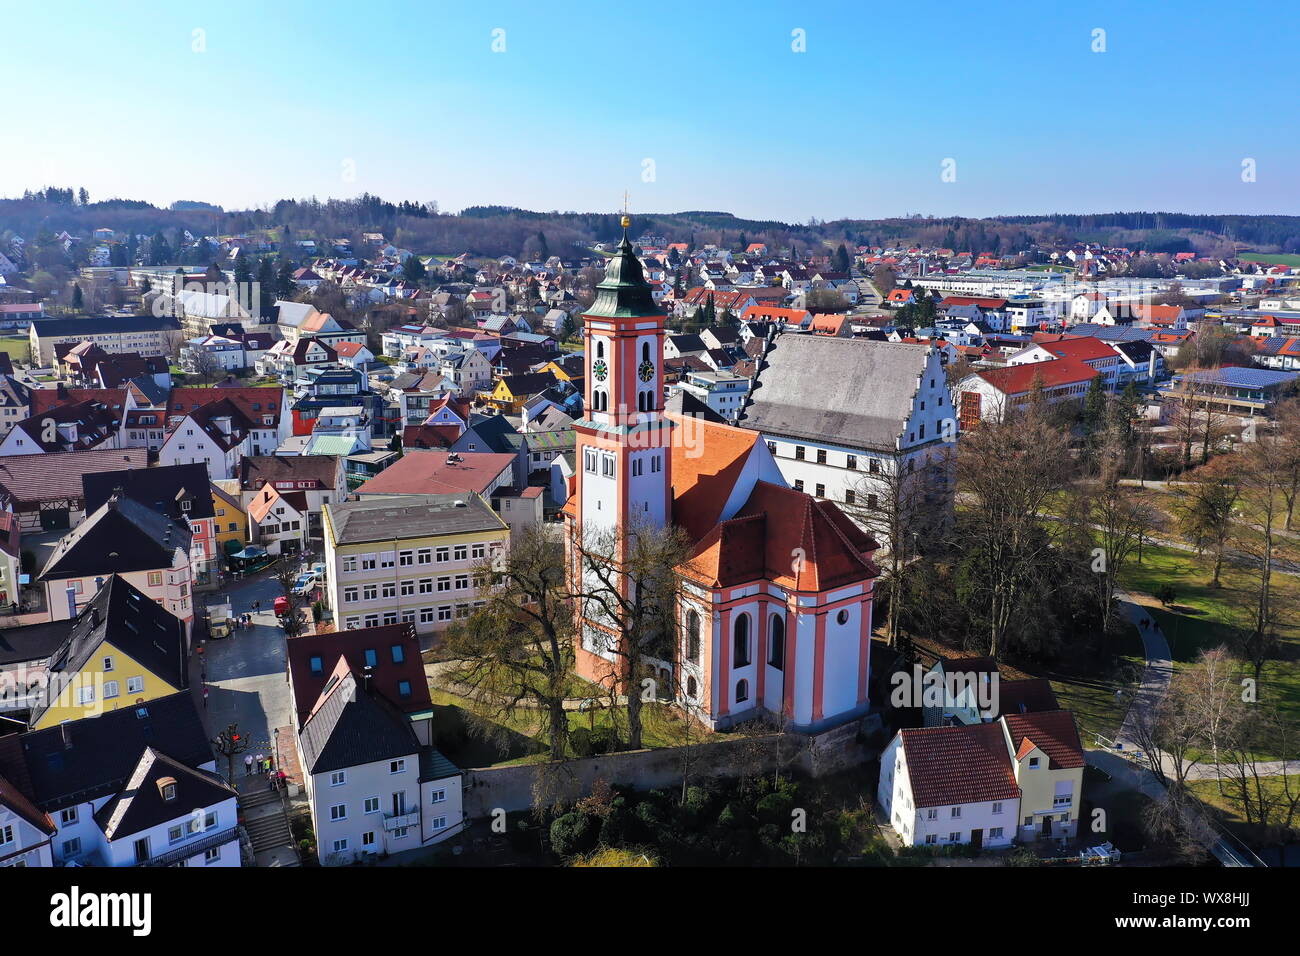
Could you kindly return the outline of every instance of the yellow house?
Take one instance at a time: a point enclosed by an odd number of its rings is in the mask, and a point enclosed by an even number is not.
[[[559,359],[549,362],[541,368],[540,372],[553,374],[557,380],[569,382],[581,381],[584,374],[584,361],[582,355],[569,355]]]
[[[453,494],[376,496],[325,506],[323,522],[328,599],[339,630],[411,622],[422,636],[445,630],[453,620],[466,617],[485,600],[479,595],[481,570],[508,547],[509,527],[481,496],[473,492]]]
[[[1063,710],[1003,715],[1002,722],[1016,780],[1021,790],[1017,837],[1021,842],[1044,838],[1073,838],[1077,835],[1083,783],[1084,756],[1072,713]]]
[[[211,481],[214,512],[215,536],[217,552],[221,556],[242,549],[248,540],[247,515],[241,504],[240,483],[237,478]],[[238,543],[238,548],[227,548],[226,543],[232,541]]]
[[[495,407],[504,414],[518,414],[530,398],[555,384],[556,380],[554,376],[546,372],[537,372],[501,377],[487,397],[487,402]]]
[[[31,711],[30,729],[43,729],[70,721],[99,716],[106,711],[134,705],[179,692],[188,685],[186,631],[184,623],[117,574],[112,576],[73,620],[69,636],[49,659],[47,685]]]

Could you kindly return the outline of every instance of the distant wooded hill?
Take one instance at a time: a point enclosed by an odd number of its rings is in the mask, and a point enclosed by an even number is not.
[[[565,255],[620,236],[619,213],[542,212],[501,206],[473,206],[455,214],[440,214],[436,203],[387,201],[368,194],[348,200],[285,199],[263,209],[229,211],[197,200],[181,201],[166,210],[141,201],[115,199],[91,202],[81,190],[51,189],[0,201],[0,236],[66,232],[89,238],[97,228],[148,235],[162,231],[169,242],[186,229],[194,235],[269,234],[275,241],[349,239],[360,249],[362,232],[380,232],[393,244],[422,254],[503,256]],[[902,242],[964,251],[1011,255],[1034,245],[1057,249],[1080,240],[1166,253],[1188,251],[1221,256],[1246,248],[1267,253],[1300,253],[1300,217],[1129,212],[962,218],[902,218],[794,223],[739,218],[722,210],[635,214],[634,233],[651,234],[700,246],[715,244],[737,250],[752,242],[764,242],[773,250],[793,247],[800,253],[858,245],[884,245]]]

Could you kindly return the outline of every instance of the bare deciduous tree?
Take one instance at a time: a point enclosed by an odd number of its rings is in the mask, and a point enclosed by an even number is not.
[[[997,659],[1016,613],[1023,608],[1026,595],[1033,590],[1028,583],[1050,563],[1053,538],[1046,521],[1049,501],[1067,477],[1070,460],[1065,435],[1051,424],[1040,397],[1035,397],[1023,411],[1010,411],[999,420],[985,421],[964,436],[957,458],[958,489],[970,506],[969,515],[959,523],[957,534],[963,551],[980,557],[980,574],[971,583],[974,594],[979,595],[988,655]]]
[[[602,626],[592,628],[589,637],[600,642],[600,648],[593,648],[607,663],[599,677],[602,685],[625,690],[629,749],[642,747],[642,705],[658,696],[649,669],[652,661],[675,661],[680,643],[680,601],[682,585],[679,569],[688,562],[690,546],[685,533],[676,527],[660,527],[634,521],[616,529],[586,529],[579,544],[580,577],[573,598],[581,604],[585,618]]]
[[[564,585],[565,575],[562,543],[541,527],[516,535],[508,552],[488,557],[474,572],[475,579],[488,583],[485,605],[448,631],[443,645],[449,657],[459,663],[456,682],[468,687],[479,711],[490,717],[508,718],[525,709],[544,714],[552,759],[565,758],[568,738],[568,716],[565,706],[573,664],[573,616]]]

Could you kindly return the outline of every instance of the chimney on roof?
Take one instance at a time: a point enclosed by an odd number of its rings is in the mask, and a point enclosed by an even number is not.
[[[69,750],[72,748],[71,729],[71,721],[66,721],[60,724],[62,741],[64,750]]]
[[[366,694],[371,693],[372,673],[373,669],[371,665],[367,664],[363,670],[363,689]]]

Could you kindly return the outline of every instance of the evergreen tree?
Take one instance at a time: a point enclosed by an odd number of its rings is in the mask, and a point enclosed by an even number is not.
[[[539,257],[544,261],[550,257],[549,246],[545,235],[543,231],[539,230],[537,237],[539,248]]]
[[[81,187],[78,194],[79,204],[83,207],[88,206],[90,201],[88,192],[85,187]]]
[[[72,298],[72,309],[79,311],[83,309],[83,293],[79,283],[74,283]]]
[[[274,305],[276,288],[276,275],[273,263],[269,257],[261,259],[257,275],[258,291],[258,302],[259,314],[264,318],[271,316]]]
[[[293,280],[294,265],[291,261],[283,259],[276,274],[275,294],[277,298],[287,300],[292,298],[296,290]]]
[[[172,251],[161,231],[157,231],[150,241],[149,254],[149,264],[155,266],[168,264],[172,258]]]
[[[241,251],[235,260],[234,275],[235,284],[240,287],[245,287],[253,281],[253,275],[249,264],[246,255]]]
[[[405,261],[402,268],[403,276],[408,282],[420,283],[426,278],[427,274],[426,267],[417,255],[411,254]]]
[[[835,270],[846,274],[849,273],[851,266],[851,260],[845,245],[841,243],[835,253]]]
[[[1083,409],[1083,426],[1086,435],[1091,439],[1100,434],[1103,430],[1105,425],[1107,408],[1107,396],[1102,375],[1098,375],[1092,379],[1085,397]]]

